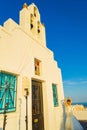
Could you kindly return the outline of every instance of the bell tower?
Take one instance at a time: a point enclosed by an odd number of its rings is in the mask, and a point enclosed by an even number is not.
[[[43,24],[41,22],[40,18],[40,14],[38,10],[38,9],[35,4],[31,4],[29,7],[26,3],[24,3],[23,8],[20,12],[20,25],[21,27],[27,34],[32,36],[33,38],[34,39],[38,41],[38,43],[43,44],[41,45],[46,46],[45,30],[45,28]]]

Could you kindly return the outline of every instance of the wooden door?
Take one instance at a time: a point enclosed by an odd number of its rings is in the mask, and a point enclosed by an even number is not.
[[[42,88],[42,82],[37,82],[39,81],[32,80],[32,130],[44,130],[44,126],[43,113],[43,103]]]

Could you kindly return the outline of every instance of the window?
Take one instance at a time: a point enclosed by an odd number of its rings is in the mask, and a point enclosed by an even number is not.
[[[33,21],[34,19],[32,14],[31,13],[30,20],[30,29],[33,29],[34,25]]]
[[[38,26],[38,35],[40,32],[40,30]]]
[[[3,72],[0,72],[0,113],[3,113],[4,112],[4,108],[7,103],[7,112],[11,112],[16,110],[16,91],[17,77],[15,75]]]
[[[40,32],[40,22],[38,21],[37,23],[38,27],[37,25],[37,31],[39,35]]]
[[[32,30],[33,27],[33,23],[31,19],[30,29],[31,28]]]
[[[37,10],[34,6],[34,16],[36,17]]]
[[[40,67],[41,69],[40,61],[37,59],[35,59],[34,64],[35,69],[35,73],[36,75],[40,75]]]
[[[54,84],[52,84],[53,95],[54,107],[57,107],[58,105],[58,101],[57,90],[57,86]]]

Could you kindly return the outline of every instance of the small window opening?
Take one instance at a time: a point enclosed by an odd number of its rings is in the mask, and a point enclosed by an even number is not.
[[[33,26],[33,21],[31,20],[30,27],[32,30]]]
[[[38,27],[38,35],[40,33],[40,29]]]
[[[30,27],[31,25],[31,30],[33,28],[33,24],[31,22]]]
[[[35,18],[36,17],[36,13],[34,13]]]
[[[38,20],[37,25],[38,25],[37,29],[38,35],[40,32],[40,22]]]
[[[35,59],[34,63],[35,69],[35,73],[36,75],[40,75],[40,71],[41,65],[39,60],[37,59]]]
[[[35,6],[34,9],[34,16],[36,17],[37,10]]]

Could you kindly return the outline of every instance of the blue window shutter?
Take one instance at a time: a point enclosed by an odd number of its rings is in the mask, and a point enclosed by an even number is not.
[[[0,72],[0,113],[3,113],[4,111],[5,104],[8,104],[7,108],[7,112],[11,112],[16,110],[16,98],[17,90],[16,92],[17,82],[17,77],[15,75],[6,73],[4,72]]]
[[[52,84],[53,95],[54,107],[57,107],[58,105],[58,99],[57,90],[57,86],[54,84]]]

